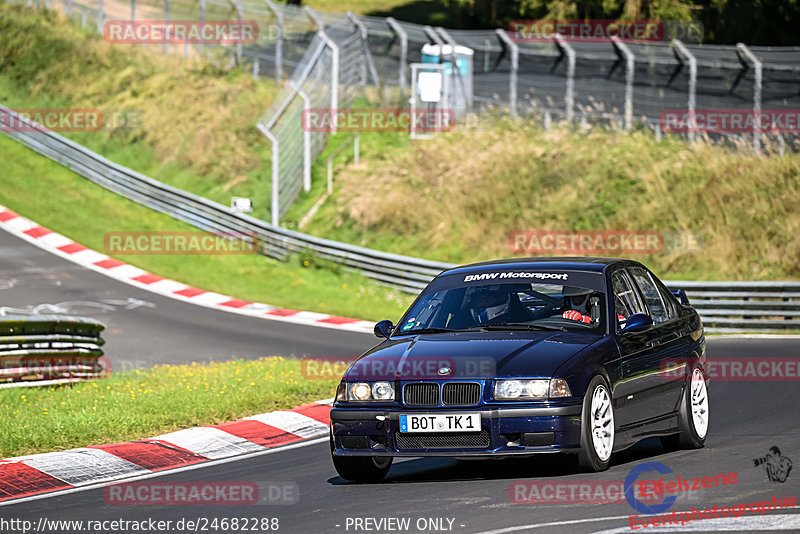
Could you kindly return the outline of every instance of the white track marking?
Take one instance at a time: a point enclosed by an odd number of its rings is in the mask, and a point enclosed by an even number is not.
[[[42,242],[47,244],[52,247],[56,248],[70,244],[72,240],[60,234],[54,232],[42,236],[37,238]]]
[[[261,451],[264,447],[248,440],[238,437],[219,429],[211,427],[195,427],[157,436],[149,439],[164,441],[210,459],[218,459]]]
[[[182,290],[187,288],[188,286],[179,282],[167,279],[165,279],[149,284],[144,284],[150,289],[158,292],[169,293]]]
[[[304,437],[312,437],[317,436],[321,433],[327,433],[328,429],[327,425],[309,417],[296,412],[283,411],[269,413],[256,415],[245,419],[250,420],[254,420],[280,429],[292,434]]]
[[[126,264],[112,268],[108,270],[116,277],[132,279],[143,275],[148,274],[148,272],[134,266]]]
[[[74,258],[76,262],[82,265],[86,264],[90,264],[109,259],[108,256],[104,255],[100,253],[90,249],[86,249],[69,255],[70,257]]]
[[[78,486],[114,480],[124,477],[149,473],[150,471],[100,449],[79,448],[63,451],[47,453],[8,459],[14,461],[19,461],[42,472],[73,486]]]
[[[322,443],[328,441],[328,437],[305,441],[298,443],[266,449],[261,451],[243,455],[200,463],[168,470],[160,471],[131,477],[119,482],[125,483],[170,475],[183,472],[226,464],[232,462],[244,460],[263,455],[276,453]],[[0,507],[9,506],[26,502],[56,497],[62,495],[102,488],[104,484],[100,483],[27,497],[19,499],[0,502]]]

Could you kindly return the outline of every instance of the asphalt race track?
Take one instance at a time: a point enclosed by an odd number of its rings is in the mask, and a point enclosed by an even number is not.
[[[41,498],[0,507],[0,520],[29,520],[36,526],[40,519],[97,521],[136,520],[173,521],[167,532],[238,532],[231,528],[211,527],[213,518],[278,518],[278,532],[301,533],[372,532],[461,532],[465,533],[540,532],[632,532],[628,517],[635,512],[626,501],[607,503],[514,503],[508,488],[517,481],[574,484],[581,481],[624,481],[630,470],[644,462],[661,462],[683,479],[737,473],[737,483],[680,494],[668,512],[764,501],[785,495],[800,498],[800,467],[794,468],[784,482],[770,482],[764,466],[754,466],[754,459],[765,456],[773,445],[779,447],[783,456],[800,463],[800,392],[795,381],[712,381],[710,388],[711,425],[705,449],[666,451],[657,440],[649,440],[615,457],[609,471],[597,474],[579,473],[571,459],[552,456],[498,461],[459,461],[443,458],[409,459],[395,463],[385,481],[376,485],[349,484],[335,474],[325,439],[234,461],[224,461],[153,478],[149,482],[173,481],[287,483],[300,489],[295,504],[234,506],[123,506],[106,504],[102,487]],[[280,354],[351,355],[364,351],[375,339],[362,334],[260,320],[213,310],[155,295],[81,268],[0,231],[0,305],[20,311],[39,304],[62,304],[76,313],[95,317],[107,323],[107,352],[115,364],[173,362]],[[676,531],[719,531],[750,532],[773,530],[800,532],[800,509],[730,518],[697,520]],[[800,340],[781,338],[711,338],[707,341],[709,360],[726,357],[797,357]],[[206,528],[176,528],[177,521],[207,519]],[[378,527],[377,521],[390,518],[409,519],[409,528],[398,528],[393,520]],[[75,528],[50,529],[44,532],[75,532]],[[133,530],[89,530],[98,534]],[[652,527],[637,531],[664,532],[662,528]]]

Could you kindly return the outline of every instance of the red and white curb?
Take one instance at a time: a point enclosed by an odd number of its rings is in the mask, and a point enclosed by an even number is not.
[[[79,448],[0,460],[0,502],[144,475],[210,461],[262,452],[272,448],[327,435],[330,422],[330,409],[333,399],[328,399],[284,411],[271,412],[217,425],[190,428],[137,441]]]
[[[87,268],[140,288],[173,298],[212,308],[245,315],[294,323],[361,332],[373,332],[374,323],[367,321],[313,312],[279,308],[271,305],[243,300],[213,292],[206,291],[164,278],[107,256],[77,243],[66,237],[39,225],[32,221],[0,205],[0,228],[20,237],[37,246]]]

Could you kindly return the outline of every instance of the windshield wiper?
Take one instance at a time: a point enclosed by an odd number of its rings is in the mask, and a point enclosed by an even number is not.
[[[518,323],[502,323],[500,324],[494,324],[478,325],[478,327],[487,330],[534,330],[557,331],[567,331],[566,327],[536,324]]]
[[[445,333],[458,332],[463,330],[458,329],[454,329],[437,327],[429,327],[425,328],[411,329],[403,331],[397,331],[393,334],[400,335],[406,334],[435,333]]]

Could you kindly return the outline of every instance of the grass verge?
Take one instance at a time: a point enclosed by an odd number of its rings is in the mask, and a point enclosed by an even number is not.
[[[333,396],[336,385],[335,380],[309,380],[302,376],[299,360],[285,359],[281,357],[266,357],[256,360],[236,360],[186,365],[161,365],[145,370],[137,370],[114,374],[108,378],[75,384],[45,388],[14,388],[0,390],[0,424],[4,429],[0,437],[0,457],[4,458],[92,445],[139,439],[195,426],[217,424],[260,413],[289,408]]]

